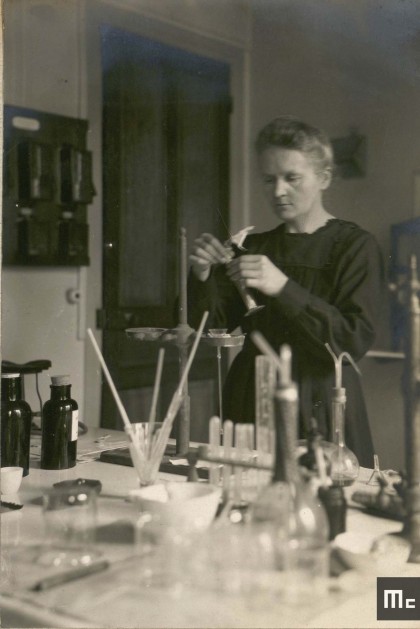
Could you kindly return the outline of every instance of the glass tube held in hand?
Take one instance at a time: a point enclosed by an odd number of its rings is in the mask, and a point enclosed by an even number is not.
[[[238,255],[241,251],[245,251],[243,243],[248,233],[254,229],[252,225],[241,230],[236,234],[230,237],[224,244],[226,247],[227,257],[231,260]],[[251,293],[246,287],[245,283],[242,281],[233,281],[247,309],[245,316],[248,316],[257,312],[264,308],[264,305],[258,305]]]

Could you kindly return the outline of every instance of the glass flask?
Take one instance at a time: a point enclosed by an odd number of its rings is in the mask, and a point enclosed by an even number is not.
[[[285,511],[287,507],[287,531],[289,543],[293,549],[324,547],[328,539],[329,527],[326,512],[319,498],[313,491],[311,484],[302,478],[299,468],[297,456],[298,396],[296,385],[291,382],[276,390],[274,397],[276,443],[273,482],[261,492],[252,510],[255,520],[271,519],[280,523],[285,530],[284,519]],[[286,493],[284,488],[286,483],[288,488]],[[268,507],[271,501],[272,507]]]
[[[326,592],[329,573],[329,525],[326,512],[318,494],[314,492],[312,484],[303,478],[298,463],[297,445],[298,429],[298,395],[296,385],[292,383],[278,389],[274,396],[276,435],[276,460],[274,478],[277,482],[283,480],[288,483],[290,492],[288,522],[288,535],[287,550],[285,554],[286,586],[287,601],[293,604],[309,603]]]
[[[329,454],[331,469],[330,476],[334,485],[345,486],[351,485],[356,479],[359,471],[359,463],[356,456],[345,444],[345,413],[346,399],[345,388],[341,387],[333,387],[332,410],[332,428],[333,432],[332,439],[335,447],[331,449]]]

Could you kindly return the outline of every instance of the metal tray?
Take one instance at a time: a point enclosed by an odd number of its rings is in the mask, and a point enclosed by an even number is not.
[[[151,341],[163,343],[168,343],[183,344],[192,342],[195,336],[195,331],[191,329],[184,330],[176,328],[164,328],[142,327],[137,328],[130,328],[125,330],[127,336],[139,341]]]
[[[245,334],[237,334],[229,335],[231,334],[226,334],[222,336],[213,336],[206,334],[201,337],[203,341],[212,346],[217,347],[239,347],[243,345],[245,338]]]

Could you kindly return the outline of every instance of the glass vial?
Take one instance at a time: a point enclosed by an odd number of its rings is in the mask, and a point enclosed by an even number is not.
[[[22,467],[24,476],[29,474],[30,444],[32,417],[31,409],[28,403],[22,399],[22,386],[21,375],[18,373],[2,374],[1,379],[1,463],[2,467]]]
[[[71,384],[69,375],[51,377],[51,398],[43,405],[42,420],[41,469],[67,469],[76,465],[78,429],[78,405],[71,397]]]

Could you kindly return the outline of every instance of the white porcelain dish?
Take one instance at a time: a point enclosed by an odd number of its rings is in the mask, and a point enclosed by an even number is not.
[[[160,483],[129,491],[129,500],[137,504],[142,512],[148,512],[158,517],[162,524],[190,530],[203,530],[209,527],[215,516],[220,499],[221,490],[206,483],[196,482],[189,483],[172,481],[174,482]]]
[[[359,532],[347,532],[338,535],[334,540],[333,545],[340,557],[348,567],[364,572],[376,572],[379,576],[382,574],[389,574],[398,571],[398,567],[407,562],[410,552],[410,545],[408,541],[399,536],[390,534],[377,537]]]

